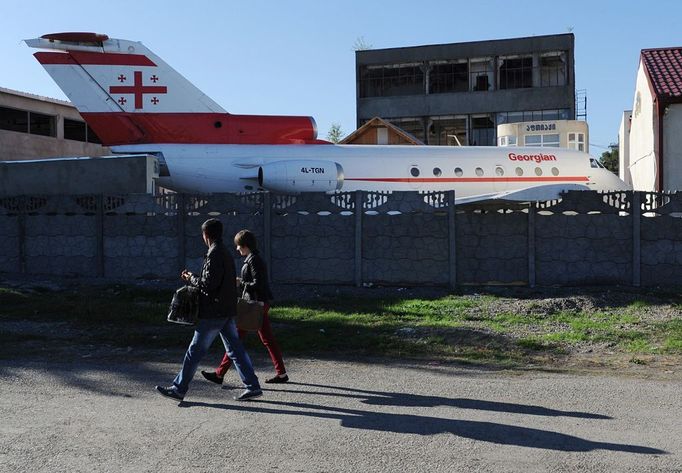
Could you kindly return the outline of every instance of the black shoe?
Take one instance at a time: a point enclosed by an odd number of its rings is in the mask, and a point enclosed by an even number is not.
[[[156,390],[163,396],[174,399],[178,401],[183,401],[184,397],[184,396],[179,394],[174,386],[165,388],[167,387],[156,386]]]
[[[201,373],[204,377],[207,380],[217,384],[222,384],[224,379],[223,377],[219,377],[215,372],[205,371],[202,370]]]
[[[265,383],[272,384],[277,384],[286,383],[289,381],[289,377],[285,374],[286,375],[282,376],[277,375],[271,378],[266,380]]]
[[[258,397],[262,396],[263,392],[259,389],[257,390],[245,390],[241,395],[234,397],[235,400],[240,401],[246,401],[254,399]]]

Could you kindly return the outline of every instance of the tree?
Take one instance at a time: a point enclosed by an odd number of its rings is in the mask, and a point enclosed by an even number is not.
[[[328,140],[333,143],[339,143],[343,138],[343,132],[339,123],[334,122],[331,126],[327,135]]]
[[[372,44],[366,42],[363,36],[357,37],[352,49],[355,51],[360,51],[372,49]]]
[[[617,145],[611,145],[609,151],[602,152],[600,159],[601,164],[606,168],[611,171],[617,175],[619,174],[619,151]]]

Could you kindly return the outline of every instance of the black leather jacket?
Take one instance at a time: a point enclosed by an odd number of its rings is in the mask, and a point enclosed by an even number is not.
[[[210,246],[204,260],[200,276],[192,274],[188,283],[193,286],[197,287],[201,290],[199,302],[199,318],[222,318],[233,317],[236,313],[236,301],[237,295],[235,277],[235,267],[233,259],[222,241],[218,240]]]
[[[268,303],[274,298],[268,281],[268,277],[267,268],[265,262],[258,251],[253,251],[244,259],[244,264],[241,269],[241,278],[242,282],[240,288],[240,295],[245,291],[250,299]]]

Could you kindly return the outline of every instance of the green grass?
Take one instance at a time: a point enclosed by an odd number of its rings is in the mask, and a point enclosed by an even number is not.
[[[662,341],[662,351],[665,353],[682,353],[682,319],[677,319],[668,322],[662,323],[657,326],[659,337]]]
[[[400,358],[423,357],[473,363],[486,363],[498,366],[517,366],[566,354],[574,346],[589,344],[603,344],[633,356],[656,353],[682,355],[682,319],[663,322],[643,322],[640,311],[651,309],[649,304],[639,300],[619,308],[605,308],[595,312],[563,311],[542,314],[540,305],[527,304],[524,313],[494,310],[497,296],[468,296],[450,295],[432,300],[396,297],[382,298],[356,297],[326,297],[302,301],[278,301],[270,311],[279,342],[287,355],[324,356],[347,356],[376,355]],[[31,293],[0,288],[0,321],[64,321],[71,330],[78,331],[81,344],[103,344],[114,347],[184,350],[192,330],[168,324],[165,318],[172,291],[115,286],[111,287],[89,287],[76,291],[35,290]],[[0,333],[0,354],[14,352],[27,342],[38,342],[55,347],[64,342],[38,336]],[[253,334],[246,343],[254,349],[263,349]]]

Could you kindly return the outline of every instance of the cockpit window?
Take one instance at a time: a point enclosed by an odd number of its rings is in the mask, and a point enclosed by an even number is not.
[[[591,168],[600,168],[605,169],[605,168],[598,160],[594,158],[590,158],[590,162]]]

